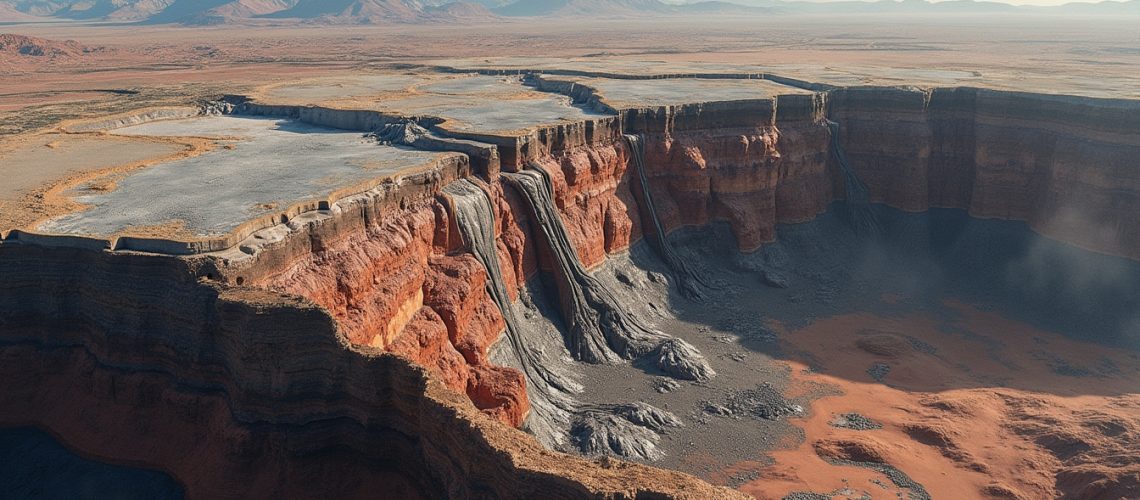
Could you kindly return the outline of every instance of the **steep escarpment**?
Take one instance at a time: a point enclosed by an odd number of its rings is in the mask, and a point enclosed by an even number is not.
[[[506,175],[509,181],[525,198],[533,216],[531,220],[538,227],[533,230],[542,235],[543,248],[553,259],[555,288],[558,290],[563,318],[567,325],[567,345],[574,359],[595,363],[611,362],[620,359],[635,359],[653,351],[659,368],[674,377],[704,382],[716,374],[700,354],[683,340],[672,338],[652,328],[645,321],[629,311],[609,288],[589,274],[579,262],[561,217],[554,207],[550,176],[540,167],[536,166],[525,171]]]
[[[658,215],[666,232],[680,227],[705,225],[713,221],[728,221],[742,250],[753,250],[774,238],[776,224],[805,221],[823,212],[843,185],[835,175],[829,147],[830,135],[823,121],[825,101],[818,95],[788,95],[751,101],[668,106],[621,110],[618,118],[622,132],[642,136],[647,179]],[[533,160],[551,175],[556,204],[568,223],[566,227],[584,265],[594,268],[608,254],[622,250],[642,237],[642,223],[653,223],[640,213],[635,191],[642,188],[631,181],[631,152],[620,134],[607,134],[568,148],[540,148],[546,152]],[[602,107],[581,86],[562,88],[557,81],[543,81],[541,88],[557,89],[575,94],[576,99]]]
[[[517,430],[551,401],[530,388],[540,372],[496,366],[489,353],[511,324],[511,304],[525,287],[572,268],[578,281],[649,232],[661,235],[683,226],[728,222],[738,250],[755,250],[776,239],[778,224],[812,220],[836,200],[853,197],[852,178],[866,182],[869,200],[915,212],[943,206],[968,209],[973,216],[1023,220],[1043,235],[1103,252],[1137,257],[1137,129],[1131,104],[957,89],[922,92],[897,89],[845,89],[825,95],[795,95],[750,101],[623,110],[618,117],[542,128],[518,137],[447,136],[441,129],[411,142],[486,153],[452,169],[415,173],[283,221],[224,251],[192,258],[0,242],[1,374],[16,382],[0,392],[0,402],[16,410],[5,416],[4,425],[40,424],[82,452],[116,461],[147,464],[168,471],[199,497],[239,491],[258,496],[329,493],[327,483],[336,482],[339,496],[358,496],[385,486],[407,497],[525,497],[545,494],[626,498],[656,494],[705,498],[730,496],[690,477],[606,461],[606,468],[551,452]],[[614,402],[561,407],[578,451],[602,454],[627,445],[641,458],[656,458],[646,433],[680,424],[671,414]],[[399,123],[381,114],[314,108],[256,108],[367,131]],[[484,227],[476,243],[450,189],[475,177]],[[637,357],[666,343],[661,338],[614,341],[598,331],[596,359]],[[506,180],[529,171],[548,174],[543,210]],[[611,430],[650,420],[656,427],[630,441]],[[635,134],[644,145],[643,169],[632,169],[635,153],[621,133]],[[555,303],[595,285],[555,286]],[[576,307],[597,314],[604,306],[586,301]],[[561,226],[557,238],[539,233],[554,222]],[[612,319],[622,305],[603,296]],[[840,166],[836,141],[851,161]],[[596,328],[607,319],[582,315]],[[85,419],[68,417],[82,407]]]
[[[669,229],[721,220],[729,222],[741,250],[753,250],[775,238],[775,224],[805,221],[822,213],[833,199],[838,182],[829,154],[829,133],[822,120],[824,110],[822,98],[810,95],[791,95],[756,101],[629,110],[622,113],[626,132],[643,135],[649,184],[662,224]]]
[[[967,209],[975,217],[1023,220],[1041,234],[1094,251],[1138,258],[1140,172],[1132,161],[1140,152],[1140,129],[1134,101],[1005,92],[970,88],[918,89],[870,87],[838,89],[815,95],[785,95],[759,100],[640,108],[620,110],[623,132],[643,136],[649,182],[662,223],[668,230],[720,220],[730,223],[742,251],[773,241],[775,224],[807,221],[824,211],[833,200],[846,198],[841,165],[835,160],[824,116],[838,124],[839,141],[859,179],[867,184],[870,200],[912,212],[934,207]],[[627,150],[617,145],[618,165],[607,169],[608,146],[547,157],[542,165],[552,173],[560,209],[583,227],[582,236],[570,228],[585,263],[595,265],[599,254],[623,247],[626,216],[633,241],[640,237],[641,221],[624,208],[635,206],[623,185],[607,189],[599,178],[622,177],[629,163]],[[560,89],[596,106],[605,106],[579,86]],[[582,200],[592,196],[602,200],[591,208]],[[565,186],[553,168],[556,162],[565,174]]]
[[[251,279],[248,284],[306,298],[330,311],[351,344],[372,346],[408,356],[434,371],[447,386],[467,395],[480,406],[512,426],[518,426],[529,409],[520,373],[490,365],[486,359],[487,347],[497,340],[504,327],[503,317],[486,291],[486,272],[471,255],[457,253],[458,235],[450,233],[454,226],[443,203],[425,193],[419,197],[403,197],[399,204],[382,209],[366,204],[364,218],[341,217],[326,230],[310,237],[310,248],[292,260],[281,271]]]
[[[1140,106],[1135,101],[1042,95],[960,88],[924,91],[892,88],[854,88],[832,92],[828,98],[832,118],[843,125],[843,143],[857,170],[869,187],[873,201],[909,211],[923,211],[930,207],[963,208],[976,217],[1023,220],[1041,234],[1094,251],[1140,259],[1140,172],[1134,159],[1140,155]]]
[[[658,493],[696,498],[725,494],[679,475],[626,464],[609,469],[542,450],[534,441],[479,414],[465,400],[407,360],[367,346],[352,346],[325,309],[287,295],[199,280],[212,269],[201,262],[169,257],[4,243],[0,248],[0,273],[3,277],[0,353],[5,384],[0,396],[6,410],[0,425],[40,425],[80,452],[114,462],[144,464],[172,473],[192,497],[245,496],[363,496],[385,491],[412,498],[491,496],[513,498],[555,494],[565,499],[586,496],[634,498],[649,484],[670,485]]]

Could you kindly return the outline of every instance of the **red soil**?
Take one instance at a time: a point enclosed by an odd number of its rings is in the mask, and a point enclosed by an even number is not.
[[[842,393],[815,400],[802,424],[807,439],[795,447],[771,453],[776,463],[761,470],[761,476],[740,489],[761,498],[779,498],[792,491],[867,493],[876,498],[894,498],[897,489],[884,475],[869,469],[831,464],[825,458],[886,463],[901,470],[926,488],[933,498],[1136,498],[1140,493],[1140,381],[1138,354],[1074,341],[963,304],[948,303],[957,316],[947,324],[920,312],[892,318],[862,313],[829,318],[785,334],[787,352],[798,352],[823,368],[812,372],[804,361],[792,362],[796,390],[808,391],[829,385]],[[850,430],[828,425],[837,415],[856,412],[884,425],[879,430]],[[866,371],[876,361],[892,366],[882,383],[875,383]],[[1088,371],[1074,377],[1075,369]]]

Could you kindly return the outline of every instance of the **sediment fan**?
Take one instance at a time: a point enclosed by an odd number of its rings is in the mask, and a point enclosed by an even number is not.
[[[503,173],[505,177],[520,193],[530,208],[537,228],[535,232],[542,237],[554,258],[557,270],[555,277],[557,287],[560,291],[562,313],[569,330],[566,345],[575,359],[592,363],[607,363],[638,358],[649,355],[655,359],[657,368],[676,378],[699,381],[709,380],[716,374],[700,352],[683,340],[674,338],[648,325],[628,307],[623,305],[617,295],[603,283],[587,272],[578,259],[578,255],[553,201],[553,190],[549,175],[538,165],[532,164],[528,169],[518,173]]]
[[[560,364],[545,357],[543,348],[533,341],[534,335],[528,333],[516,315],[502,275],[496,244],[494,214],[490,200],[483,188],[471,180],[461,179],[447,186],[443,192],[448,199],[465,243],[488,273],[487,290],[500,309],[507,327],[506,334],[510,350],[524,375],[532,411],[525,425],[532,434],[552,448],[565,449],[572,445],[586,455],[613,454],[650,460],[661,459],[664,455],[656,446],[660,434],[668,428],[683,426],[682,421],[672,414],[644,403],[614,404],[584,404],[576,400],[573,395],[582,391],[583,387],[557,368]],[[691,362],[692,358],[703,360],[699,353],[689,346],[690,351],[676,349],[677,362]]]

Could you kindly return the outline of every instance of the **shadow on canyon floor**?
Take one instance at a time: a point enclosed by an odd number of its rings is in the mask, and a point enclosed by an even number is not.
[[[686,425],[663,436],[666,457],[653,465],[677,469],[765,497],[773,490],[747,488],[759,482],[786,484],[767,476],[790,460],[801,471],[818,466],[801,459],[819,460],[820,425],[826,428],[833,415],[856,409],[891,426],[891,432],[874,435],[907,451],[845,450],[819,464],[867,462],[858,457],[889,455],[871,482],[893,482],[899,493],[925,499],[921,482],[933,484],[929,494],[963,494],[939,476],[956,466],[971,472],[993,466],[995,476],[1009,471],[1000,457],[960,464],[932,462],[957,453],[928,435],[929,426],[947,422],[968,427],[969,416],[930,410],[964,393],[1003,414],[990,426],[1053,450],[1060,441],[1112,454],[1114,443],[1125,450],[1136,445],[1129,437],[1109,437],[1107,447],[1094,436],[1059,436],[1069,424],[1078,428],[1117,420],[1140,378],[1140,289],[1140,263],[1098,254],[1040,237],[1021,222],[973,219],[961,210],[936,210],[916,215],[876,206],[882,228],[879,236],[862,238],[848,228],[839,205],[810,223],[781,226],[778,241],[750,254],[739,253],[727,225],[678,231],[670,238],[683,258],[716,286],[700,302],[687,299],[677,287],[661,284],[676,279],[647,244],[638,244],[625,255],[614,256],[593,272],[620,295],[623,303],[667,333],[689,341],[710,359],[718,377],[702,383],[668,381],[647,362],[633,366],[580,365],[588,401],[642,401],[680,415]],[[1041,480],[1029,485],[1008,478],[998,486],[1028,497],[1050,493],[1057,465],[1040,465]],[[535,317],[557,317],[539,289],[534,291]],[[1073,419],[1040,436],[1037,425],[1052,418]],[[1058,415],[1037,414],[1024,408],[1040,404],[1057,407]],[[820,481],[860,477],[845,467]],[[882,396],[883,412],[857,400]],[[1058,447],[1057,460],[1064,463],[1075,455]],[[800,450],[792,458],[773,455],[777,450]]]
[[[1087,251],[1037,235],[1021,222],[973,219],[961,210],[935,209],[923,214],[909,214],[880,206],[876,208],[884,228],[880,236],[859,237],[846,226],[839,206],[810,223],[780,226],[778,240],[749,255],[735,251],[727,226],[681,231],[672,236],[678,250],[721,285],[702,303],[691,302],[671,286],[667,302],[678,319],[735,334],[737,345],[776,358],[797,358],[780,337],[820,321],[852,314],[870,314],[893,320],[921,314],[941,333],[953,339],[999,349],[1015,342],[1013,336],[1041,332],[1043,336],[1030,340],[1049,352],[1047,334],[1057,334],[1071,341],[1115,349],[1121,355],[1140,363],[1140,263]],[[1108,362],[1095,366],[1067,364],[1062,351],[1056,359],[1043,359],[1058,376],[1095,377],[1120,371]],[[1009,338],[972,330],[970,310],[1006,319]],[[653,272],[668,272],[649,250],[640,246],[628,254],[636,266]],[[1047,382],[1028,379],[1009,379],[1005,387],[1048,393],[1053,389]],[[1086,394],[1115,395],[1111,387],[1089,382]],[[912,348],[937,357],[930,347],[911,339]],[[870,332],[834,331],[840,335],[859,336]],[[862,372],[847,377],[863,381],[868,375]]]

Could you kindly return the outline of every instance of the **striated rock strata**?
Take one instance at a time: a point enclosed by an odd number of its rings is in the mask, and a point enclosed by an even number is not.
[[[447,203],[438,196],[443,187],[474,170],[486,181],[505,291],[511,298],[542,265],[526,206],[498,174],[534,163],[550,174],[555,205],[580,262],[589,269],[641,238],[644,232],[623,131],[644,138],[646,181],[663,231],[726,220],[743,251],[774,240],[776,224],[810,220],[845,193],[825,117],[841,124],[840,141],[873,201],[916,212],[935,206],[965,208],[974,216],[1022,219],[1042,234],[1096,251],[1140,259],[1140,117],[1136,103],[961,89],[916,90],[854,87],[815,95],[793,95],[752,101],[621,110],[618,117],[548,128],[517,138],[480,138],[496,148],[462,143],[482,155],[475,169],[422,173],[263,231],[233,249],[191,258],[2,242],[0,248],[0,373],[9,381],[0,392],[1,425],[40,425],[85,454],[116,462],[146,464],[169,471],[195,496],[360,496],[382,491],[409,497],[733,497],[689,476],[621,463],[584,461],[549,452],[516,429],[530,411],[522,373],[488,363],[487,350],[505,328],[501,311],[487,292],[485,268],[465,250]],[[322,109],[263,109],[264,113],[287,113],[364,129],[391,123],[387,116]],[[423,138],[438,148],[457,147],[453,139]]]
[[[302,235],[312,242],[337,223],[331,220],[255,253],[261,262],[223,262],[222,257],[187,258],[8,243],[0,245],[0,304],[0,355],[5,379],[0,402],[6,408],[0,426],[42,425],[82,454],[117,463],[144,464],[169,472],[184,485],[189,497],[265,496],[373,496],[381,493],[401,498],[528,498],[533,496],[635,498],[651,495],[703,498],[731,495],[685,475],[628,464],[586,461],[547,451],[526,435],[485,417],[448,385],[454,382],[436,365],[425,371],[403,357],[357,342],[351,327],[341,328],[331,310],[301,297],[227,282],[245,281],[256,266],[268,267]],[[447,320],[427,300],[390,347],[413,335],[435,342],[425,322],[447,330]],[[433,256],[433,272],[463,283],[478,283],[481,278],[465,257]],[[473,379],[483,376],[478,363],[469,361]]]
[[[868,185],[873,200],[907,211],[923,211],[930,207],[965,208],[975,217],[1023,220],[1040,234],[1098,252],[1140,259],[1140,147],[1140,104],[1134,101],[1002,92],[967,88],[920,90],[885,88],[850,88],[829,94],[831,117],[845,126],[842,140],[859,175]]]

